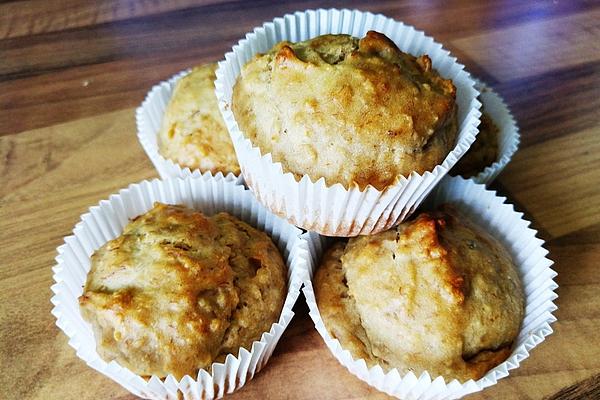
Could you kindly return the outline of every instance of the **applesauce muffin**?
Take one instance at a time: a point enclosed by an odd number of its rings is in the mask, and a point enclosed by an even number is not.
[[[339,183],[347,188],[372,186],[380,190],[395,183],[400,177],[431,170],[442,162],[454,146],[457,135],[456,89],[451,80],[442,78],[432,67],[430,58],[426,55],[415,57],[400,51],[392,41],[381,33],[370,31],[361,39],[346,35],[324,35],[299,43],[281,42],[265,54],[259,54],[244,66],[233,89],[232,110],[241,130],[263,154],[271,153],[273,161],[281,163],[285,172],[292,172],[298,179],[306,174],[314,181],[323,177],[328,185]]]
[[[518,335],[524,312],[524,293],[516,268],[510,256],[500,243],[451,207],[445,206],[438,211],[425,213],[392,229],[375,235],[352,238],[346,243],[339,242],[326,253],[314,278],[315,296],[324,324],[331,336],[339,340],[343,348],[350,351],[354,358],[363,358],[369,367],[379,365],[385,369],[397,368],[402,374],[413,370],[418,377],[425,370],[433,377],[438,375],[462,381],[479,378],[510,355],[512,343]]]
[[[234,148],[227,129],[220,113],[214,90],[216,64],[208,64],[193,68],[189,74],[179,80],[163,116],[162,124],[158,136],[159,153],[164,157],[171,160],[183,167],[187,167],[192,170],[197,169],[203,172],[208,171],[212,173],[221,172],[225,174],[231,172],[238,175],[240,171]]]
[[[466,178],[476,175],[498,160],[498,153],[499,129],[488,114],[483,111],[479,128],[479,132],[475,141],[469,149],[453,168],[451,174],[462,176]]]
[[[286,296],[286,267],[277,248],[266,234],[226,213],[220,213],[210,217],[186,207],[156,203],[152,210],[132,220],[125,228],[121,236],[108,242],[93,254],[83,294],[79,299],[82,317],[92,325],[99,355],[107,362],[114,360],[139,375],[164,377],[171,373],[178,380],[186,374],[195,377],[199,369],[208,369],[214,361],[223,361],[228,353],[237,354],[240,347],[247,349],[277,322]]]

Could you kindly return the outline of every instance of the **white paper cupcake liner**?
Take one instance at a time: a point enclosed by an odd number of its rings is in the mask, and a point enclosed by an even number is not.
[[[511,354],[507,360],[491,370],[483,377],[477,381],[471,380],[462,383],[455,379],[447,383],[442,376],[431,376],[425,371],[419,377],[411,372],[403,375],[396,368],[386,372],[379,365],[369,369],[363,359],[354,359],[348,350],[344,350],[337,339],[332,338],[325,328],[318,309],[311,280],[314,271],[318,266],[320,257],[331,239],[312,233],[305,234],[311,252],[309,269],[305,279],[303,291],[313,320],[318,331],[333,354],[349,371],[370,385],[390,395],[403,399],[454,399],[478,391],[495,384],[528,357],[530,350],[543,341],[552,331],[550,324],[557,320],[551,313],[557,308],[553,302],[557,297],[555,291],[558,286],[553,280],[557,273],[550,268],[553,262],[545,256],[549,253],[543,248],[544,241],[536,237],[537,232],[529,227],[530,222],[524,219],[522,213],[516,212],[511,204],[505,203],[506,198],[498,196],[494,191],[486,190],[484,186],[459,177],[446,177],[427,200],[423,208],[433,208],[444,203],[451,203],[495,236],[509,251],[519,271],[526,297],[525,317]]]
[[[155,399],[178,399],[180,394],[186,399],[207,399],[220,397],[241,387],[266,364],[283,332],[294,315],[292,308],[299,294],[302,278],[306,274],[309,255],[306,241],[300,237],[302,231],[273,215],[257,202],[248,189],[221,178],[202,176],[197,178],[145,181],[132,185],[91,208],[74,228],[73,235],[65,238],[64,243],[58,248],[57,265],[53,268],[55,284],[51,287],[54,294],[51,300],[54,305],[52,313],[57,319],[57,324],[69,338],[69,343],[87,364],[115,381],[137,396]],[[263,333],[259,341],[255,341],[249,351],[241,348],[237,355],[229,354],[224,363],[214,363],[211,371],[201,370],[197,377],[186,376],[179,381],[170,375],[164,380],[154,376],[147,380],[114,362],[106,363],[97,353],[91,326],[82,319],[79,309],[78,298],[82,293],[90,263],[90,255],[105,243],[119,235],[130,219],[151,209],[155,201],[171,204],[182,204],[200,210],[209,216],[219,211],[225,211],[268,233],[281,252],[288,268],[288,293],[278,322],[273,324],[269,332]]]
[[[499,129],[498,146],[498,156],[496,161],[481,171],[476,175],[468,177],[478,183],[489,184],[498,176],[510,161],[518,149],[520,142],[520,135],[518,126],[509,108],[500,95],[495,92],[492,88],[479,79],[475,79],[475,86],[480,92],[480,99],[483,104],[482,109],[488,114]],[[449,175],[454,175],[452,170]]]
[[[208,176],[212,176],[211,171],[202,172],[197,169],[192,170],[188,167],[183,167],[177,163],[164,157],[159,153],[158,144],[158,136],[161,126],[164,113],[174,90],[175,86],[179,80],[192,71],[188,69],[178,73],[169,79],[154,86],[148,93],[145,99],[136,111],[136,120],[138,140],[158,172],[161,178],[165,179],[172,178],[198,177],[202,175]],[[243,183],[243,178],[232,173],[224,174],[218,171],[214,176],[224,176],[226,180],[239,183]]]
[[[333,236],[353,236],[378,232],[387,229],[406,217],[467,150],[475,139],[479,122],[481,104],[477,99],[479,92],[475,89],[473,81],[462,65],[436,42],[422,32],[387,17],[366,12],[334,9],[327,10],[319,9],[289,14],[257,28],[225,55],[225,60],[220,62],[215,83],[220,109],[232,138],[246,184],[253,190],[259,201],[273,212],[288,219],[292,223],[305,229]],[[282,164],[273,162],[270,153],[264,154],[246,138],[237,123],[231,110],[232,89],[244,64],[256,54],[267,51],[281,40],[300,41],[328,33],[343,33],[362,38],[370,29],[385,33],[401,50],[416,55],[428,54],[435,68],[442,76],[452,79],[457,89],[459,132],[456,146],[448,155],[442,164],[423,174],[412,173],[409,177],[403,177],[394,185],[380,191],[369,185],[362,191],[357,188],[346,189],[340,184],[327,186],[323,178],[313,182],[306,174],[298,182],[292,173],[283,171]]]

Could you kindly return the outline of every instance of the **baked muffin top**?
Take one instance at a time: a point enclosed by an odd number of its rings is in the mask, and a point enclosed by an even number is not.
[[[482,115],[478,134],[475,141],[469,149],[453,168],[452,174],[460,175],[466,178],[476,175],[498,160],[498,153],[499,129],[488,114],[484,111]]]
[[[178,380],[186,374],[194,376],[200,368],[208,369],[214,361],[223,361],[228,353],[237,353],[240,347],[250,349],[252,344],[278,320],[286,294],[286,268],[277,248],[266,234],[226,213],[220,213],[210,217],[186,207],[156,203],[153,209],[131,221],[119,237],[107,243],[94,253],[83,294],[79,299],[82,316],[92,325],[99,355],[106,361],[114,360],[141,376],[155,375],[161,377],[173,374]]]
[[[513,340],[517,337],[524,312],[524,294],[516,268],[507,252],[499,242],[452,208],[446,207],[439,211],[420,214],[417,218],[380,234],[350,239],[348,243],[337,243],[325,256],[315,276],[315,292],[318,306],[326,328],[356,358],[363,358],[369,366],[380,365],[385,369],[398,368],[402,374],[413,370],[418,377],[426,369],[433,377],[438,375],[463,381],[482,377],[488,370],[506,359],[510,353]]]
[[[415,57],[399,50],[393,42],[381,33],[371,31],[361,40],[347,35],[324,35],[299,43],[281,42],[265,54],[259,54],[244,66],[233,89],[232,110],[241,130],[264,154],[271,153],[274,161],[282,163],[285,172],[292,172],[298,179],[306,173],[314,181],[323,177],[328,185],[339,183],[348,188],[358,185],[361,189],[369,185],[381,190],[414,171],[422,173],[441,163],[455,144],[457,129],[456,89],[452,82],[441,77],[432,67],[430,58],[426,55]]]
[[[214,174],[218,172],[239,174],[240,170],[233,145],[227,129],[220,113],[214,87],[216,64],[208,64],[193,68],[189,74],[179,80],[176,85],[163,117],[161,128],[158,135],[159,152],[162,156],[171,160],[183,167],[188,167],[193,170],[198,169],[203,172],[209,171]]]

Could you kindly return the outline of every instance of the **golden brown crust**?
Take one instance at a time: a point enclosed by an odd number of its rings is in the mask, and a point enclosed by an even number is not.
[[[458,162],[453,169],[452,174],[460,175],[466,178],[476,175],[498,160],[499,134],[499,129],[488,114],[483,112],[478,134],[475,141],[466,153]]]
[[[353,298],[348,293],[348,288],[345,282],[344,272],[342,268],[341,258],[344,253],[346,242],[337,242],[324,254],[321,264],[315,275],[315,295],[319,303],[319,310],[323,321],[336,321],[326,325],[332,337],[336,338],[343,344],[344,348],[350,351],[355,357],[372,360],[373,356],[370,350],[370,343],[365,331],[361,325],[360,318],[355,311],[356,306]]]
[[[326,256],[315,276],[315,292],[320,312],[328,331],[357,358],[364,358],[369,366],[380,365],[386,369],[397,368],[402,372],[414,371],[417,375],[426,369],[431,374],[462,380],[478,379],[490,369],[508,357],[512,341],[517,337],[524,312],[524,297],[517,271],[509,255],[500,243],[451,207],[444,207],[439,211],[421,214],[415,219],[383,233],[350,239],[347,245],[337,245]]]
[[[347,35],[325,35],[300,43],[281,42],[268,53],[259,55],[244,66],[233,90],[232,109],[239,126],[254,144],[298,177],[308,174],[314,182],[322,176],[329,185],[339,183],[347,187],[357,185],[362,188],[369,184],[381,190],[414,171],[422,173],[441,163],[454,145],[457,133],[456,89],[450,80],[443,79],[431,66],[431,60],[425,55],[418,58],[402,52],[384,35],[372,31],[360,40]]]
[[[214,174],[218,172],[239,174],[240,170],[230,136],[220,113],[214,90],[216,64],[208,64],[193,68],[189,74],[179,80],[174,89],[173,94],[165,111],[158,137],[159,150],[160,154],[183,167],[198,169],[203,172],[208,171]]]
[[[222,361],[228,353],[236,353],[240,347],[250,349],[252,342],[260,339],[261,334],[270,330],[271,324],[277,321],[286,293],[286,269],[280,254],[268,236],[225,212],[209,217],[182,206],[172,206],[156,203],[153,209],[131,221],[125,228],[121,236],[108,242],[93,254],[91,267],[83,294],[79,299],[82,316],[92,325],[99,355],[107,361],[114,360],[138,374],[144,376],[155,375],[161,377],[172,374],[178,379],[187,374],[193,376],[201,368],[208,369],[213,361]]]

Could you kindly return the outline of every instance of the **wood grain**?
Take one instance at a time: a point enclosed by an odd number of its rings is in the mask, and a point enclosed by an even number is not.
[[[539,226],[553,238],[593,225],[600,222],[600,192],[593,183],[600,169],[600,127],[594,127],[564,137],[553,139],[524,148],[518,152],[513,161],[502,174],[502,183],[519,203],[525,205]],[[548,173],[549,166],[559,166],[553,173]]]
[[[548,400],[562,400],[587,399],[596,399],[600,398],[600,374],[599,374],[561,390],[556,394],[548,398]]]
[[[522,136],[522,145],[526,146],[590,128],[597,128],[600,121],[600,98],[597,94],[600,90],[600,62],[581,64],[571,68],[557,70],[534,77],[514,80],[495,85],[496,90],[501,93],[508,102],[513,113],[519,122],[520,129],[528,134]]]
[[[270,3],[262,1],[245,8],[232,3],[201,6],[131,19],[115,20],[97,25],[88,25],[63,31],[52,31],[0,41],[0,109],[10,110],[11,118],[0,116],[0,135],[14,133],[133,106],[139,103],[149,86],[193,64],[219,60],[234,42],[255,26],[276,16],[299,9],[325,7],[352,7],[352,3],[341,1],[325,2],[314,1]],[[579,14],[593,9],[594,2],[523,2],[519,1],[473,2],[464,0],[447,7],[441,2],[436,6],[424,6],[420,3],[376,2],[354,3],[362,9],[394,17],[424,30],[456,53],[472,72],[491,83],[496,83],[494,76],[478,65],[478,60],[462,52],[460,47],[453,44],[452,39],[466,37],[477,32],[495,32],[494,27],[502,28],[527,21],[543,21],[558,15]],[[492,43],[499,47],[510,37],[500,36]],[[217,30],[214,22],[219,21]],[[32,96],[33,87],[36,95]]]
[[[225,0],[173,0],[166,2],[142,0],[124,1],[115,0],[100,2],[83,2],[76,0],[52,0],[46,1],[27,0],[23,1],[0,4],[0,39],[19,37],[66,30],[76,28],[164,13],[175,10],[223,2]]]
[[[452,45],[461,49],[461,53],[472,59],[481,60],[479,65],[499,81],[503,81],[539,75],[551,70],[562,69],[585,63],[600,61],[600,44],[594,40],[597,36],[600,29],[600,10],[595,9],[567,16],[562,16],[531,22],[470,36],[452,41]],[[527,38],[527,41],[521,41],[520,38]]]
[[[219,59],[244,33],[266,20],[297,9],[337,6],[380,12],[421,28],[446,45],[470,71],[488,81],[505,97],[522,129],[522,148],[494,186],[526,213],[545,240],[559,275],[555,333],[534,350],[522,366],[496,385],[468,399],[553,399],[598,398],[600,388],[600,276],[597,269],[600,262],[600,113],[599,3],[593,1],[403,2],[386,1],[350,2],[287,1],[283,2],[191,1],[159,2],[139,0],[86,2],[25,0],[0,4],[0,133],[0,368],[0,399],[134,399],[124,389],[86,366],[68,345],[66,337],[55,325],[50,302],[54,251],[88,207],[133,182],[158,176],[135,137],[134,110],[152,85],[193,64]],[[297,314],[265,369],[230,399],[380,399],[389,398],[348,373],[331,355],[314,329],[302,297],[295,308]]]

